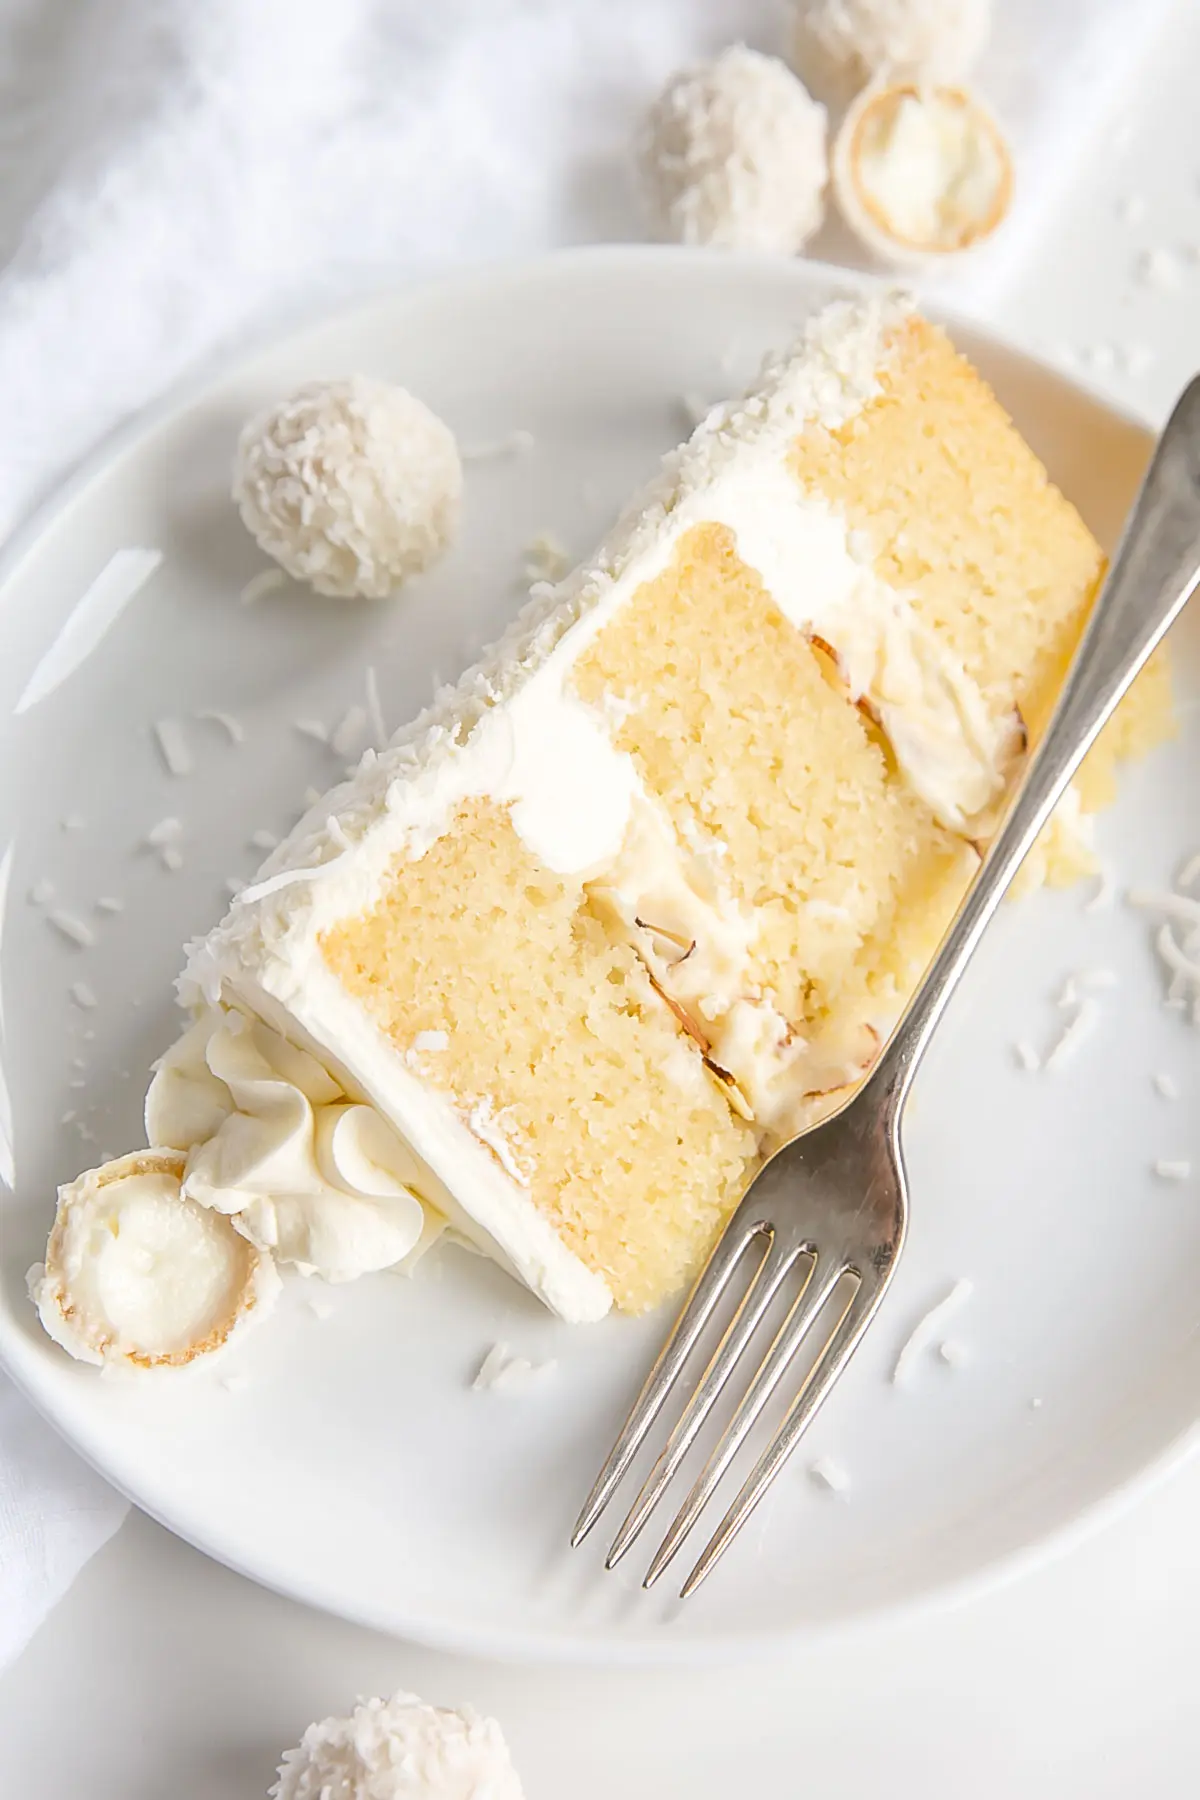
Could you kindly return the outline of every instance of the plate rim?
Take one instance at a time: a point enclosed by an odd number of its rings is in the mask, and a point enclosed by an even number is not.
[[[40,1391],[32,1364],[13,1354],[0,1313],[0,1367],[48,1425],[125,1498],[189,1546],[272,1592],[374,1630],[446,1651],[516,1662],[562,1661],[585,1666],[699,1666],[778,1653],[930,1617],[984,1595],[1055,1560],[1099,1532],[1176,1473],[1200,1449],[1200,1412],[1132,1470],[1028,1542],[985,1559],[968,1573],[933,1581],[923,1591],[890,1599],[841,1618],[802,1621],[758,1631],[719,1631],[700,1637],[625,1637],[602,1629],[584,1636],[556,1628],[469,1626],[418,1610],[373,1609],[300,1574],[263,1573],[203,1529],[181,1527],[106,1466],[101,1450],[81,1440],[55,1416],[49,1392]],[[675,264],[683,268],[709,266],[713,251],[649,243],[580,246],[463,265],[382,284],[335,302],[296,309],[206,356],[162,394],[108,430],[39,496],[0,546],[0,588],[12,578],[59,515],[111,466],[165,424],[201,403],[218,382],[226,381],[290,339],[413,301],[489,290],[497,283],[536,284],[565,270],[603,266],[607,275]],[[921,306],[956,337],[988,343],[1049,384],[1075,391],[1118,423],[1154,441],[1151,422],[992,328],[931,300]],[[723,263],[751,280],[769,278],[801,299],[815,287],[876,294],[896,285],[865,272],[822,261],[722,252]]]

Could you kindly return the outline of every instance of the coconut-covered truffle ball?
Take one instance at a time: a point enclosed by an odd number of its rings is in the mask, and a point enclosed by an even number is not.
[[[679,73],[671,79],[649,114],[639,147],[639,163],[649,211],[660,235],[683,243],[796,253],[822,223],[827,175],[825,112],[781,61],[736,44],[706,64]]]
[[[425,404],[401,387],[357,375],[349,380],[308,383],[247,423],[239,438],[232,491],[243,521],[260,546],[294,578],[329,596],[384,598],[406,579],[428,567],[446,547],[456,524],[462,485],[461,463],[453,432]]]
[[[361,1700],[348,1718],[331,1718],[309,1726],[298,1747],[285,1753],[271,1800],[438,1800],[522,1800],[522,1790],[498,1724],[474,1714],[431,1707],[403,1691],[388,1699]]]
[[[991,28],[992,0],[796,0],[792,61],[803,78],[824,98],[845,100],[874,77],[885,72],[906,73],[925,81],[950,84],[965,77],[982,52]]]

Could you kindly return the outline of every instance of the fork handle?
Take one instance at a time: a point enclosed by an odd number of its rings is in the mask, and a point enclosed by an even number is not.
[[[1014,876],[1087,753],[1128,688],[1200,582],[1200,379],[1197,375],[1179,399],[1159,441],[1122,536],[1110,574],[1093,609],[1048,728],[979,871],[922,982],[865,1085],[894,1124],[923,1053],[957,983]]]

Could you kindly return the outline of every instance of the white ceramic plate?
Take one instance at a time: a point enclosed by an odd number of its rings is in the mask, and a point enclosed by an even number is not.
[[[1122,906],[1086,913],[1080,891],[1005,908],[923,1072],[908,1132],[914,1205],[910,1243],[881,1316],[825,1414],[718,1576],[685,1607],[638,1591],[643,1555],[605,1577],[598,1543],[568,1551],[569,1525],[664,1325],[660,1320],[565,1329],[495,1269],[454,1249],[433,1257],[412,1281],[384,1275],[338,1290],[294,1279],[274,1320],[214,1366],[178,1377],[122,1382],[72,1364],[42,1336],[24,1295],[24,1273],[43,1245],[56,1183],[95,1159],[137,1145],[146,1068],[175,1032],[170,990],[183,942],[224,910],[224,878],[253,872],[252,830],[287,828],[308,785],[327,786],[340,765],[293,721],[341,718],[375,665],[389,721],[402,723],[518,605],[523,545],[546,527],[582,554],[683,426],[681,395],[724,396],[841,276],[812,265],[648,249],[607,249],[462,277],[383,298],[268,349],[124,435],[70,486],[7,558],[0,588],[0,851],[12,849],[3,932],[3,1061],[15,1124],[15,1190],[0,1201],[0,1356],[60,1431],[143,1507],[217,1558],[283,1591],[395,1632],[482,1652],[669,1659],[711,1655],[829,1627],[966,1585],[1073,1528],[1181,1446],[1198,1413],[1200,1192],[1153,1179],[1155,1157],[1200,1158],[1200,1038],[1164,1008],[1146,920]],[[238,591],[264,565],[226,497],[233,437],[246,414],[298,380],[361,369],[408,383],[450,421],[467,447],[527,427],[533,451],[470,465],[463,532],[445,563],[390,604],[348,606],[285,590],[245,607]],[[1144,432],[1044,369],[977,335],[957,333],[1102,540],[1112,544],[1149,448]],[[1195,809],[1200,648],[1194,618],[1174,642],[1183,736],[1128,775],[1100,838],[1119,881],[1164,882],[1200,835]],[[16,707],[83,591],[114,552],[133,545],[161,548],[163,565],[77,669],[36,704]],[[1014,1040],[1051,1043],[1064,1021],[1053,1000],[1066,975],[1100,965],[1116,972],[1097,1030],[1061,1074],[1032,1076],[1015,1067]],[[953,1369],[929,1351],[905,1390],[889,1384],[895,1354],[917,1320],[962,1275],[976,1291],[948,1332],[970,1358]],[[520,1399],[470,1391],[470,1377],[495,1339],[558,1371]],[[68,944],[30,893],[42,881],[97,933],[92,949]],[[196,762],[188,776],[167,773],[151,736],[162,716],[181,719]],[[182,821],[184,867],[170,874],[142,840],[164,815]],[[836,1460],[850,1481],[843,1496],[822,1491],[807,1471],[818,1456]],[[245,726],[244,748],[197,712],[227,710]],[[1182,1098],[1168,1103],[1151,1086],[1156,1071],[1172,1073]],[[68,990],[83,980],[99,1003],[82,1009]],[[93,910],[105,894],[125,902],[116,915]]]

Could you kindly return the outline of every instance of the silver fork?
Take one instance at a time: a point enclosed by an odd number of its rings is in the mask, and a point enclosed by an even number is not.
[[[770,1442],[753,1466],[681,1589],[684,1599],[704,1581],[761,1501],[842,1372],[882,1301],[905,1240],[908,1203],[900,1124],[913,1077],[951,995],[1023,859],[1109,716],[1200,581],[1200,383],[1198,376],[1180,398],[1155,451],[1103,591],[1076,654],[1053,718],[974,882],[913,999],[866,1081],[838,1112],[780,1149],[759,1172],[730,1220],[661,1352],[579,1516],[571,1541],[578,1545],[604,1512],[669,1396],[736,1270],[744,1268],[741,1301],[611,1545],[605,1565],[611,1570],[639,1536],[788,1277],[800,1289],[650,1564],[643,1585],[650,1588],[679,1550],[820,1317],[819,1343]]]

